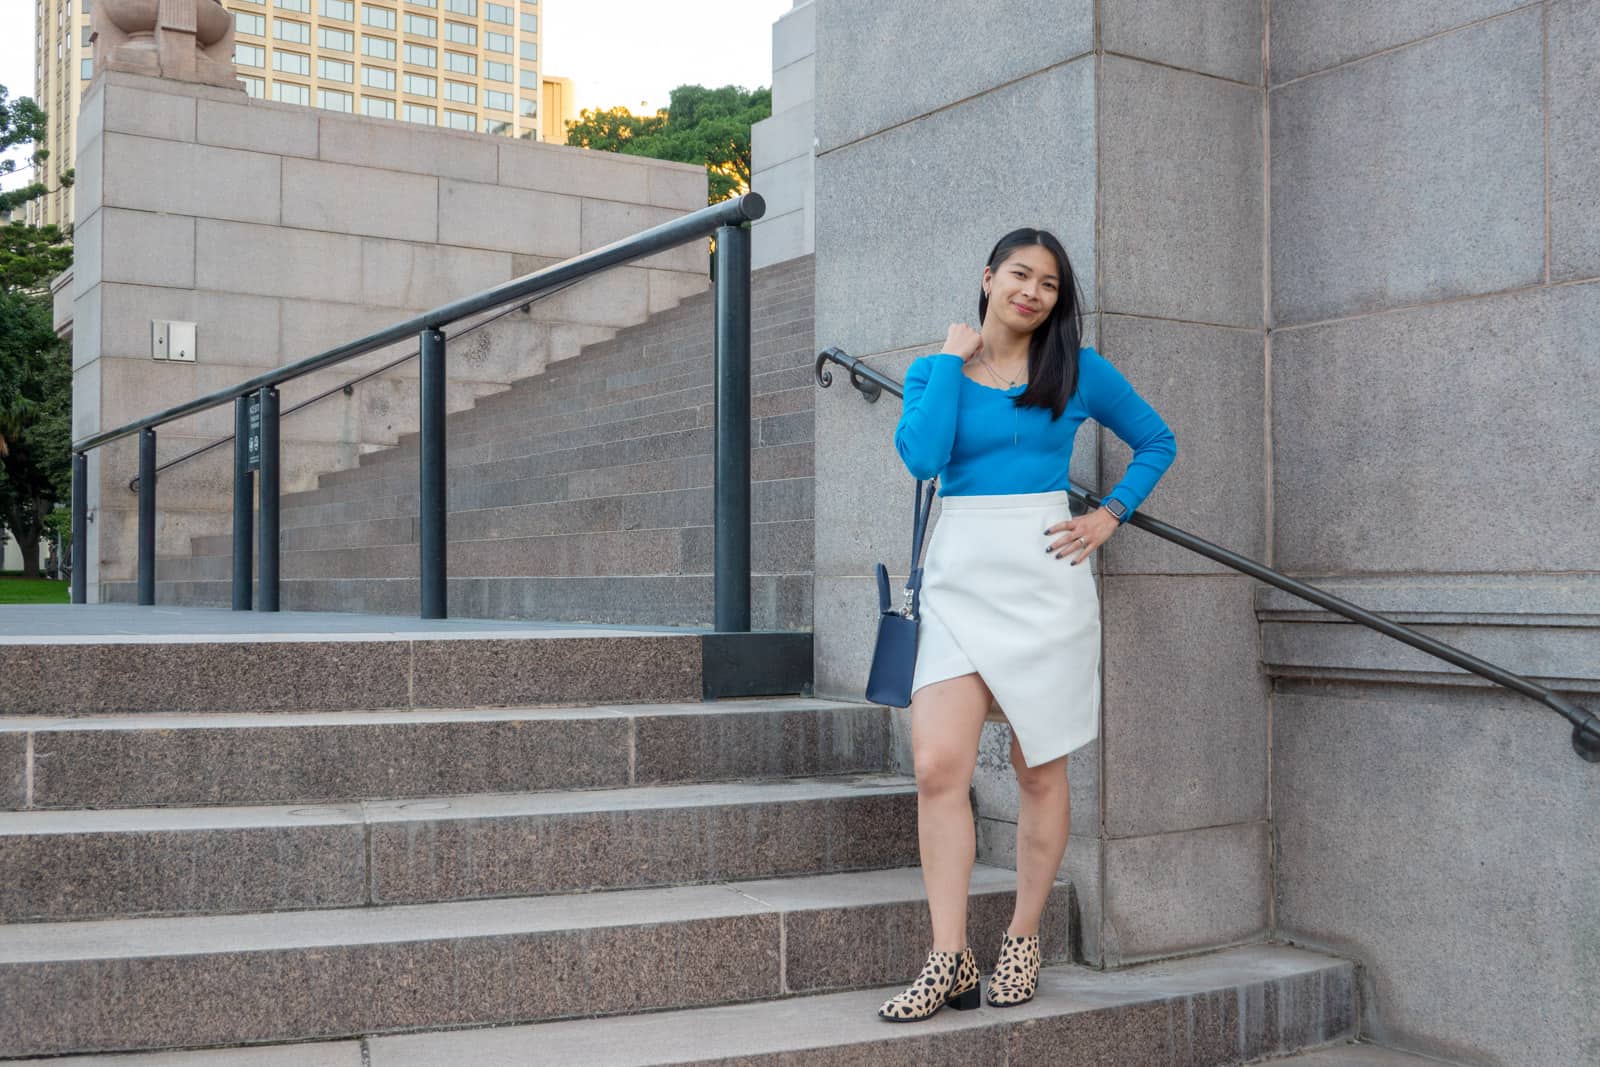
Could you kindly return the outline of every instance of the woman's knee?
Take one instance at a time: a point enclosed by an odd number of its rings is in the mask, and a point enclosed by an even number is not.
[[[1045,794],[1058,790],[1065,791],[1067,787],[1066,756],[1029,768],[1017,743],[1013,740],[1011,751],[1011,759],[1020,790],[1032,794]]]
[[[927,745],[914,751],[913,756],[916,782],[919,793],[926,795],[938,795],[958,791],[963,792],[970,787],[975,767],[975,753],[965,753],[948,746]]]

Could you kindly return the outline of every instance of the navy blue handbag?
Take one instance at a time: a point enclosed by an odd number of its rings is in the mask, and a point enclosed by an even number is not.
[[[913,543],[908,582],[904,590],[904,603],[898,611],[892,607],[888,570],[882,562],[877,565],[876,572],[880,609],[876,642],[865,697],[873,703],[902,708],[910,705],[916,656],[922,574],[921,559],[923,542],[935,495],[937,479],[926,482],[918,480],[916,487],[916,505],[914,513]],[[922,494],[927,484],[926,501]]]

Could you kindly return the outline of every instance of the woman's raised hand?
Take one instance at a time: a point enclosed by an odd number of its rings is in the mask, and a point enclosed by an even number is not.
[[[967,361],[981,352],[983,343],[980,332],[963,323],[953,323],[949,328],[943,352],[958,355]]]

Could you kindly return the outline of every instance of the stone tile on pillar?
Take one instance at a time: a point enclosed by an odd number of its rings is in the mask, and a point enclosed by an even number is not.
[[[1272,80],[1275,84],[1411,42],[1526,5],[1522,0],[1391,0],[1381,5],[1360,6],[1330,5],[1324,0],[1274,0],[1271,6]]]
[[[1552,281],[1600,275],[1600,178],[1600,117],[1592,103],[1600,94],[1600,67],[1595,58],[1600,52],[1600,7],[1593,3],[1548,4],[1548,38],[1550,230]]]
[[[1266,512],[1264,393],[1265,364],[1263,335],[1257,331],[1228,329],[1150,318],[1104,315],[1101,352],[1157,410],[1172,429],[1177,441],[1177,457],[1139,509],[1253,559],[1266,559]],[[1124,527],[1103,546],[1103,568],[1110,574],[1235,573],[1225,566],[1134,527]],[[1102,429],[1103,468],[1098,485],[1109,491],[1124,474],[1133,451],[1110,431]]]
[[[1104,582],[1105,696],[1103,723],[1104,825],[1108,836],[1137,836],[1259,820],[1267,817],[1267,684],[1257,657],[1257,626],[1253,603],[1253,580],[1243,577],[1112,576]]]
[[[1271,871],[1268,822],[1249,822],[1141,837],[1107,839],[1105,843],[1105,907],[1102,934],[1105,965],[1112,966],[1261,939],[1269,932]]]
[[[1263,154],[1260,90],[1185,71],[1109,55],[1104,59],[1100,97],[1101,282],[1103,311],[1139,314],[1256,328],[1262,324]]]
[[[1252,0],[1118,0],[1100,5],[1101,40],[1104,50],[1255,85],[1262,82],[1263,5]]]
[[[1545,190],[1542,7],[1534,7],[1271,91],[1271,267],[1273,315],[1279,326],[1537,284],[1543,281]]]

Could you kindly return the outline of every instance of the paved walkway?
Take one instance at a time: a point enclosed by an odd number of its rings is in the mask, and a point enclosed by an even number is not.
[[[238,612],[217,608],[103,604],[95,605],[0,605],[0,645],[95,642],[150,643],[253,640],[362,639],[516,638],[649,635],[663,633],[707,633],[707,628],[473,619],[424,620],[416,617],[324,612]]]

